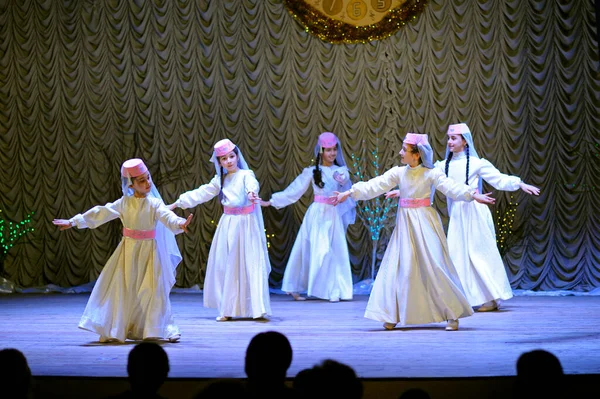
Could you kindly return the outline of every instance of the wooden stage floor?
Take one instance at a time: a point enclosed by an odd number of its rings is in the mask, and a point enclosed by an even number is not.
[[[600,374],[600,297],[591,296],[541,297],[516,297],[504,303],[501,311],[476,314],[460,321],[460,331],[446,333],[443,323],[386,331],[380,323],[363,318],[367,296],[357,296],[353,301],[334,303],[316,300],[296,302],[286,295],[271,295],[273,316],[267,323],[250,320],[215,322],[216,310],[202,308],[202,294],[171,294],[175,319],[183,333],[180,343],[164,343],[171,365],[170,378],[244,378],[244,354],[250,339],[259,332],[273,330],[285,333],[293,346],[293,362],[288,373],[288,378],[328,357],[352,366],[360,377],[375,379],[398,378],[445,378],[514,376],[516,359],[523,352],[539,348],[548,350],[558,356],[567,374]],[[0,294],[0,327],[1,347],[17,348],[25,354],[35,376],[102,377],[125,377],[127,357],[135,342],[120,344],[99,344],[95,334],[76,328],[89,294]]]
[[[501,311],[477,314],[461,320],[459,332],[446,332],[443,323],[385,331],[379,323],[363,318],[367,296],[357,296],[353,301],[334,303],[316,300],[296,302],[286,295],[271,295],[273,317],[267,322],[244,320],[220,323],[215,321],[216,310],[202,308],[202,294],[171,294],[175,320],[182,332],[182,340],[177,343],[166,343],[162,346],[168,353],[171,365],[170,377],[179,378],[244,378],[244,354],[250,339],[259,332],[273,330],[285,333],[292,345],[294,357],[288,376],[293,377],[301,370],[329,357],[352,366],[363,378],[415,378],[511,376],[515,374],[515,363],[520,353],[539,348],[549,350],[560,358],[566,374],[600,374],[600,297],[516,297],[504,303]],[[0,325],[1,347],[15,347],[25,353],[34,375],[105,377],[124,377],[128,353],[136,342],[122,344],[98,344],[96,335],[76,328],[89,294],[14,294],[0,296]]]

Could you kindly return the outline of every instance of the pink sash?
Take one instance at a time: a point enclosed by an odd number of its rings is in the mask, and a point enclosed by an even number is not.
[[[332,205],[334,205],[334,201],[336,200],[326,196],[315,195],[314,198],[314,202],[327,204]]]
[[[224,213],[228,215],[246,215],[252,213],[254,210],[255,204],[251,204],[251,205],[243,207],[232,207],[224,206],[223,209]]]
[[[407,198],[400,198],[399,202],[399,206],[402,208],[412,208],[427,207],[431,205],[430,199],[428,198],[419,199]]]
[[[141,240],[154,239],[156,234],[156,230],[137,230],[129,229],[124,227],[123,230],[123,236],[128,237],[134,239]]]

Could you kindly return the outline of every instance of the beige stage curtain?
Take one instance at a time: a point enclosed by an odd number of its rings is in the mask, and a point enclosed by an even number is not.
[[[50,222],[54,217],[65,218],[120,197],[119,165],[127,158],[138,157],[145,159],[166,202],[174,201],[179,194],[209,181],[215,172],[209,162],[212,144],[226,136],[238,144],[259,179],[263,199],[286,187],[311,161],[317,134],[333,130],[341,139],[346,156],[372,152],[379,138],[379,161],[384,169],[396,164],[405,132],[429,132],[438,159],[443,157],[447,124],[465,121],[471,127],[478,152],[504,172],[518,175],[543,190],[539,199],[513,192],[517,206],[505,261],[514,288],[549,290],[563,289],[586,290],[600,285],[600,202],[595,182],[599,174],[600,78],[594,2],[578,0],[430,0],[425,11],[390,38],[366,44],[332,45],[306,33],[278,0],[149,1],[85,0],[7,0],[0,2],[0,209],[17,221],[33,210],[36,230],[10,251],[4,265],[5,276],[25,288],[48,284],[75,286],[95,279],[120,239],[120,224],[114,221],[95,230],[59,232]],[[191,234],[177,237],[184,259],[178,270],[178,287],[202,286],[210,242],[221,211],[217,199],[196,208]],[[272,286],[279,284],[296,233],[311,199],[309,194],[285,210],[266,209],[264,213],[273,267]],[[371,253],[370,234],[359,221],[347,233],[355,280],[368,277]],[[510,193],[496,192],[498,216],[508,214]],[[445,218],[445,204],[440,196],[435,204]],[[380,257],[389,233],[382,238]]]

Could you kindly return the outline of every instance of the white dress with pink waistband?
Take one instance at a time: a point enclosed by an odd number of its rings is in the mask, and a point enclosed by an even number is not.
[[[511,298],[513,294],[502,259],[497,248],[495,228],[492,216],[488,206],[475,202],[455,202],[448,199],[449,221],[447,237],[449,252],[460,278],[468,300],[472,306],[477,306],[493,300],[505,300]],[[468,183],[473,189],[477,189],[480,177],[499,191],[515,191],[519,189],[521,181],[519,177],[502,174],[488,160],[470,156],[469,161],[469,174]],[[448,169],[449,177],[458,182],[464,182],[466,177],[466,163],[467,159],[465,153],[461,152],[453,155]],[[445,160],[436,163],[436,167],[445,172]]]
[[[204,307],[217,309],[220,317],[262,318],[271,314],[268,279],[271,268],[268,255],[262,212],[259,205],[255,205],[251,212],[238,214],[223,214],[219,220],[210,248],[203,290]],[[241,169],[234,173],[225,175],[222,202],[223,207],[242,209],[252,205],[247,196],[249,192],[259,193],[259,184],[251,170]],[[190,208],[207,201],[219,195],[221,184],[221,177],[217,174],[210,182],[194,190],[181,194],[176,203],[181,208]]]
[[[95,284],[78,327],[98,334],[105,339],[115,339],[122,342],[128,339],[140,340],[147,338],[171,338],[180,334],[179,328],[173,322],[169,294],[175,282],[175,267],[180,260],[165,259],[170,255],[159,253],[155,238],[137,239],[124,236],[114,252],[105,265]],[[176,234],[182,232],[179,226],[186,221],[167,208],[159,199],[151,197],[141,198],[125,196],[114,202],[92,208],[83,214],[78,214],[71,219],[78,228],[95,228],[109,221],[120,218],[125,229],[148,231],[154,230],[159,222]]]
[[[308,208],[300,227],[283,276],[282,290],[289,293],[305,293],[309,296],[329,300],[351,300],[353,296],[353,283],[346,236],[346,227],[343,221],[342,215],[344,207],[321,202],[313,202]],[[344,182],[349,180],[348,168],[334,165],[329,167],[320,166],[324,187],[320,188],[314,182],[313,174],[314,166],[305,168],[301,174],[283,191],[273,194],[270,201],[273,206],[279,209],[294,203],[299,200],[312,184],[314,196],[320,196],[322,200],[332,196],[334,191],[340,191]],[[339,173],[340,182],[336,181],[333,176],[335,172]]]
[[[404,207],[399,206],[395,226],[384,255],[366,308],[365,317],[373,320],[401,325],[413,325],[440,322],[472,315],[473,311],[465,296],[459,279],[448,253],[447,244],[440,217],[436,210],[430,206]],[[438,169],[429,169],[420,165],[413,168],[408,166],[394,167],[382,175],[368,181],[353,184],[352,197],[358,200],[371,199],[398,187],[400,198],[428,203],[433,187],[446,195],[458,200],[472,200],[471,194],[472,190],[467,186],[458,184],[448,178]]]

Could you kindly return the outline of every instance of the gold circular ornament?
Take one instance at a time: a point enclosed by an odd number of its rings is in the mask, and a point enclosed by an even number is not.
[[[283,0],[284,4],[292,16],[304,27],[306,31],[318,37],[322,40],[332,43],[364,43],[374,40],[378,40],[388,37],[397,31],[410,20],[415,18],[425,8],[427,0]]]

